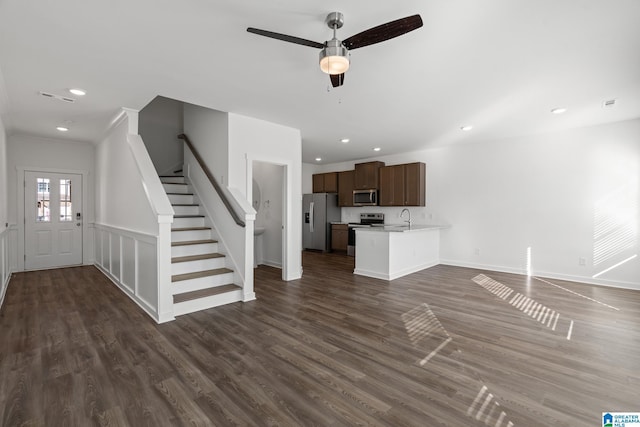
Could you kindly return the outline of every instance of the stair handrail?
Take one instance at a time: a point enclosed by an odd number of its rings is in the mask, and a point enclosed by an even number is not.
[[[182,139],[188,147],[192,153],[212,185],[216,191],[230,214],[237,225],[245,228],[245,223],[237,213],[223,190],[207,166],[197,150],[193,145],[187,136],[183,132],[183,134],[178,135],[178,139]]]

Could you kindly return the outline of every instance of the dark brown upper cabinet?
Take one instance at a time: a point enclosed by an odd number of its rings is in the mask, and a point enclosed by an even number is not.
[[[426,167],[424,163],[411,163],[399,165],[387,166],[380,169],[380,177],[379,206],[425,206],[426,171]]]
[[[330,172],[328,173],[314,174],[312,177],[313,183],[312,181],[313,193],[338,193],[338,172]]]
[[[353,206],[353,194],[355,174],[354,169],[349,171],[338,172],[338,205],[341,207],[349,207]]]
[[[358,190],[363,189],[378,189],[379,181],[379,169],[385,166],[384,162],[375,161],[373,162],[361,163],[355,165],[355,170],[354,189]]]
[[[404,165],[383,166],[379,171],[380,177],[379,206],[404,206]]]

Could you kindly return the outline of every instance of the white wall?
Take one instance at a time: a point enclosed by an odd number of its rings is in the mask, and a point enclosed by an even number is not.
[[[150,205],[136,164],[127,141],[129,123],[125,118],[112,129],[104,140],[99,143],[96,149],[96,222],[105,225],[158,236],[158,221]]]
[[[378,158],[389,165],[417,161],[425,162],[427,166],[427,207],[411,209],[415,223],[442,223],[451,225],[450,229],[442,231],[441,258],[444,263],[526,273],[528,247],[531,253],[530,266],[533,274],[579,281],[640,289],[640,186],[640,119],[618,123],[553,133],[441,148]],[[389,223],[401,221],[397,216],[402,208],[378,208],[343,208],[343,220],[351,220],[360,212],[385,212]],[[307,165],[318,171],[348,170],[359,161],[321,166]],[[606,272],[602,272],[626,260],[623,264]],[[582,257],[586,263],[579,266]]]
[[[15,230],[9,228],[9,221],[8,217],[9,203],[7,183],[8,167],[7,154],[6,145],[7,147],[6,135],[4,125],[0,115],[0,307],[2,306],[10,277],[10,275],[15,268],[15,255],[16,247]]]
[[[138,112],[124,108],[96,149],[96,208],[95,241],[96,265],[134,301],[159,323],[173,320],[173,308],[170,259],[171,245],[170,225],[173,220],[173,210],[138,132]]]
[[[282,241],[283,207],[284,202],[283,198],[284,174],[283,166],[257,161],[253,161],[253,179],[257,184],[260,190],[260,199],[257,207],[254,202],[254,207],[257,211],[255,225],[266,228],[262,237],[262,259],[258,260],[261,263],[276,267],[282,267]],[[256,200],[256,194],[254,193],[252,199]]]
[[[8,188],[7,186],[8,176],[7,143],[5,129],[4,125],[0,116],[0,230],[3,230],[8,227],[9,216],[8,213]]]
[[[349,170],[353,169],[354,162],[346,162],[348,163],[332,164],[323,166],[314,164],[303,163],[302,172],[302,194],[309,194],[313,192],[312,175],[316,173],[321,173],[325,171],[329,172],[334,170],[330,168],[336,167],[340,167],[340,170]]]
[[[183,102],[158,96],[139,112],[139,133],[143,139],[154,166],[159,175],[167,175],[182,168],[183,158],[183,142],[176,137],[183,132]]]
[[[301,217],[302,207],[301,136],[299,130],[252,118],[230,113],[229,118],[229,186],[237,189],[250,200],[252,189],[252,165],[255,160],[285,166],[284,173],[286,205],[284,231],[287,253],[283,263],[283,280],[293,280],[301,277],[301,254],[302,230]]]
[[[8,164],[8,180],[7,178],[9,208],[8,213],[9,223],[18,224],[18,228],[22,227],[22,218],[17,218],[24,205],[22,186],[24,169],[37,170],[63,170],[83,172],[83,183],[84,209],[83,216],[84,220],[83,239],[83,259],[85,264],[92,264],[94,258],[93,245],[93,234],[88,227],[94,220],[95,215],[94,208],[95,204],[94,195],[95,147],[89,143],[81,142],[74,142],[20,135],[14,135],[8,138],[7,152]],[[22,255],[24,236],[19,232],[17,251],[21,253],[18,259],[18,268],[23,269]]]
[[[228,113],[218,111],[203,107],[197,106],[192,104],[184,103],[184,132],[195,147],[220,185],[227,185],[228,181],[227,177],[229,168],[228,162],[229,156],[229,150]]]

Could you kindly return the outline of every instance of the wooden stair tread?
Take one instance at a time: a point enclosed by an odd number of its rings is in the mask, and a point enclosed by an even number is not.
[[[172,282],[201,278],[206,277],[219,275],[224,274],[231,273],[234,271],[227,268],[219,268],[217,269],[207,270],[196,272],[180,274],[172,276]]]
[[[185,186],[189,184],[185,183],[182,183],[172,182],[163,182],[163,184],[174,185],[185,185]]]
[[[184,228],[172,228],[171,231],[185,231],[204,230],[211,230],[211,227],[186,227]]]
[[[203,218],[206,216],[202,215],[174,215],[174,218]]]
[[[190,241],[172,242],[171,246],[181,246],[194,245],[203,244],[218,243],[218,241],[216,240],[210,239],[207,239],[203,240],[194,240]]]
[[[184,178],[184,176],[182,175],[161,175],[158,177],[163,178]]]
[[[172,204],[172,206],[200,206],[197,204]]]
[[[193,261],[211,259],[220,258],[224,257],[224,255],[219,253],[207,253],[209,254],[195,255],[176,257],[172,258],[171,261],[173,263],[177,263]]]
[[[238,290],[242,288],[234,284],[230,284],[211,288],[183,293],[174,295],[173,300],[174,304],[187,301],[218,295],[229,292]]]
[[[192,196],[195,194],[191,193],[178,193],[168,192],[165,194],[170,195],[181,195]]]

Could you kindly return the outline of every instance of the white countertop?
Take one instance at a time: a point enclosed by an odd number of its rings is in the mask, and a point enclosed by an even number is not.
[[[355,229],[359,232],[417,232],[424,231],[437,230],[449,228],[449,226],[443,225],[428,225],[412,224],[411,226],[399,224],[394,225],[375,226],[369,227],[359,228]]]

